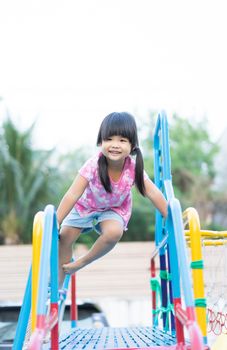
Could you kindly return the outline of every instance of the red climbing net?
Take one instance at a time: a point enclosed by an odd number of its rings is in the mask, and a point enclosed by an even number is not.
[[[220,311],[216,311],[211,308],[207,308],[208,326],[207,330],[209,333],[212,332],[216,335],[220,335],[222,333],[226,333],[227,335],[227,314]]]

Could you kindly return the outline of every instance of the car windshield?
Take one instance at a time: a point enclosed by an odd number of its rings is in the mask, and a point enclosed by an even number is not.
[[[7,322],[9,323],[4,322],[0,322],[0,344],[3,343],[10,343],[14,340],[16,329],[16,322],[11,322],[13,323]]]

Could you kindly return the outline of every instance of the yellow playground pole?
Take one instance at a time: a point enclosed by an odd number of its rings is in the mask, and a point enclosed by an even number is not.
[[[201,234],[199,217],[197,211],[193,208],[187,208],[183,214],[183,218],[187,221],[189,229],[190,244],[191,250],[191,254],[192,264],[191,262],[194,295],[197,319],[199,325],[204,339],[206,339],[207,335],[206,307],[204,288],[203,264],[202,253]]]
[[[40,260],[41,246],[43,230],[43,212],[41,211],[35,215],[33,225],[33,232],[32,253],[32,277],[31,298],[31,321],[32,333],[35,329],[36,325],[37,303],[37,296],[38,290],[39,276]]]

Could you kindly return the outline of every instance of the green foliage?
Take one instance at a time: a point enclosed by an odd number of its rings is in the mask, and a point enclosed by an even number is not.
[[[128,227],[128,231],[125,232],[122,238],[122,241],[150,241],[154,239],[154,223],[155,225],[154,214],[155,210],[149,200],[141,196],[141,195],[137,190],[133,189],[133,206],[132,215]]]
[[[170,128],[171,160],[172,158],[172,172],[177,173],[182,169],[195,176],[203,176],[213,180],[215,175],[214,162],[214,157],[218,151],[217,145],[211,142],[207,128],[207,123],[205,120],[194,125],[189,120],[180,118],[176,115],[174,115]]]
[[[89,249],[92,246],[98,237],[98,234],[94,231],[93,231],[83,234],[82,233],[76,243],[77,244],[85,244]]]
[[[17,129],[9,117],[2,125],[0,137],[0,167],[1,169],[0,182],[1,191],[0,196],[0,235],[2,241],[21,242],[31,242],[31,237],[32,223],[34,215],[37,211],[43,209],[45,204],[53,202],[58,191],[56,184],[57,172],[55,168],[48,165],[48,161],[52,155],[52,151],[42,151],[32,150],[31,141],[33,126],[27,130],[22,132]]]
[[[194,206],[201,210],[212,197],[212,186],[215,176],[215,157],[219,150],[218,146],[211,141],[207,128],[207,121],[205,120],[196,123],[186,119],[181,118],[175,114],[170,125],[170,145],[173,183],[175,190],[175,194],[180,200],[183,207]],[[203,214],[204,219],[207,213]]]

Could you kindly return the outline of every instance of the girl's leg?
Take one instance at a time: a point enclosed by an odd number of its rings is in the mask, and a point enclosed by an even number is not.
[[[65,264],[66,264],[70,262],[72,258],[72,246],[73,244],[78,238],[80,236],[81,230],[80,228],[71,227],[67,226],[63,226],[60,233],[59,250],[59,285],[61,289],[64,280],[65,274],[62,267],[64,263]]]
[[[63,264],[63,270],[65,274],[71,274],[79,270],[92,262],[97,259],[103,256],[111,250],[121,238],[123,233],[123,228],[120,222],[113,220],[106,220],[101,223],[101,227],[102,233],[98,238],[92,247],[88,252],[88,253],[81,257],[73,263]]]

